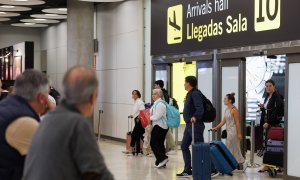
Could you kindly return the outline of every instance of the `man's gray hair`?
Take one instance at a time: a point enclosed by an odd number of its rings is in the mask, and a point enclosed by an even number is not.
[[[68,71],[65,75],[63,81],[63,92],[64,98],[68,104],[77,105],[86,103],[90,101],[90,98],[94,91],[98,89],[98,81],[95,72],[93,70],[83,66],[76,66],[72,68],[68,70]],[[80,74],[77,74],[72,80],[72,71],[76,71],[78,70]]]
[[[21,97],[30,102],[36,100],[37,96],[39,93],[48,94],[49,92],[49,82],[47,76],[43,73],[39,71],[32,69],[25,71],[17,77],[15,81],[14,86],[13,94]]]
[[[152,92],[157,94],[162,100],[165,100],[164,97],[163,91],[160,89],[153,89],[153,91]]]

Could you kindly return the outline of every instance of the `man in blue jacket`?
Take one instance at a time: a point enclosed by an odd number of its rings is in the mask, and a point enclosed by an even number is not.
[[[24,162],[28,147],[31,140],[29,135],[33,134],[33,131],[40,120],[39,115],[47,111],[49,100],[48,102],[49,86],[48,79],[45,74],[35,70],[28,70],[18,76],[15,82],[13,94],[9,96],[0,102],[0,180],[21,180],[24,166]],[[11,133],[14,134],[11,138],[7,133],[12,125],[15,127],[22,127],[20,128],[14,128]],[[24,117],[28,118],[24,121],[24,119],[18,124],[19,119],[24,118]],[[22,137],[19,135],[25,135]],[[24,138],[29,138],[24,140]]]
[[[191,154],[189,148],[192,142],[192,123],[194,123],[194,141],[195,143],[200,142],[204,142],[203,131],[204,133],[205,126],[202,117],[204,113],[203,100],[203,96],[201,92],[197,89],[197,81],[196,77],[192,76],[187,76],[185,79],[185,90],[189,93],[187,93],[184,105],[183,114],[184,121],[186,122],[186,126],[183,137],[181,146],[184,162],[185,164],[184,169],[182,173],[177,174],[177,177],[188,177],[192,176],[191,158]],[[216,172],[212,171],[212,176],[216,176]]]

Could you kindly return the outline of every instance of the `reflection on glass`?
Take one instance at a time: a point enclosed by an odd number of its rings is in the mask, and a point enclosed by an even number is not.
[[[256,121],[256,112],[258,108],[257,103],[263,103],[264,99],[265,91],[265,81],[269,79],[273,79],[275,81],[277,89],[280,94],[284,95],[284,87],[285,67],[286,55],[279,55],[275,56],[264,56],[246,57],[246,86],[247,108],[246,121]]]

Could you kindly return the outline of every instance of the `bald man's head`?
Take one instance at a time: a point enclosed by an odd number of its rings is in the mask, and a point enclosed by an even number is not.
[[[64,99],[70,104],[78,105],[87,103],[89,102],[91,97],[98,87],[98,81],[95,73],[92,69],[82,66],[77,66],[68,70],[64,77],[63,84]]]

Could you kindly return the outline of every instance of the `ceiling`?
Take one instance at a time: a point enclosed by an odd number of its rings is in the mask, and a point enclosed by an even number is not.
[[[50,8],[66,8],[67,6],[67,0],[0,0],[0,19],[0,24],[10,25],[16,23],[27,23],[27,25],[33,24],[28,19],[40,21],[36,23],[43,23],[42,21],[46,22],[43,17],[31,17],[31,15],[36,14],[47,14],[45,13],[47,12],[42,12],[42,10]],[[36,2],[38,1],[39,5],[22,5],[22,7],[31,8],[31,10],[29,11],[20,11],[18,12],[14,11],[8,12],[8,10],[2,8],[1,6],[6,5],[7,5],[6,2],[11,2],[11,4],[17,3]],[[66,16],[67,15],[63,15],[65,18],[61,18],[61,14],[60,16],[54,17],[52,15],[51,21],[49,21],[49,25],[50,25],[55,22],[52,20],[58,20],[58,22],[64,19],[66,19]],[[3,14],[2,15],[10,13],[19,13],[20,15],[21,16],[9,17],[1,17],[1,13]],[[4,18],[10,18],[10,20],[6,21],[1,21]],[[23,22],[21,22],[22,19],[27,19]],[[40,2],[42,1],[46,2],[44,4],[40,4],[44,2]],[[66,12],[62,12],[62,14],[67,14],[66,13]],[[16,7],[18,6],[16,5],[12,5]],[[54,11],[53,13],[58,13]],[[46,23],[43,24],[48,24],[48,22]],[[48,11],[47,13],[50,14]]]

